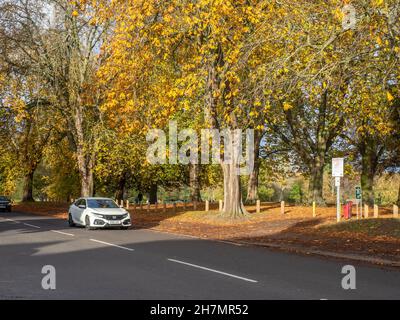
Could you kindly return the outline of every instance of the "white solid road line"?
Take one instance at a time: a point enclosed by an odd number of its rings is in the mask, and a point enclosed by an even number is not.
[[[51,232],[58,233],[64,235],[70,236],[74,236],[74,234],[67,233],[55,230],[50,230]]]
[[[90,241],[91,241],[107,245],[123,249],[130,251],[134,251],[134,249],[129,248],[121,246],[106,242],[94,239],[90,239]]]
[[[24,225],[35,228],[40,229],[41,227],[27,223],[23,223]]]
[[[251,279],[242,277],[228,273],[205,267],[189,263],[186,262],[173,259],[168,259],[169,261],[178,263],[190,266],[204,270],[209,271],[220,274],[235,278],[250,282],[257,283],[258,281]]]

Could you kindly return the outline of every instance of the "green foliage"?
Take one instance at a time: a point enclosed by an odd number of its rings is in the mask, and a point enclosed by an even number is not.
[[[301,183],[297,182],[293,184],[291,188],[288,196],[288,200],[297,204],[299,204],[303,202],[303,187]]]
[[[376,179],[374,188],[375,198],[379,204],[384,205],[390,205],[395,204],[398,198],[398,193],[400,181],[400,174],[396,174],[390,175],[388,174],[384,174]]]
[[[272,198],[274,194],[274,189],[268,186],[264,185],[260,185],[258,189],[258,194],[260,202],[261,201],[267,202],[272,201]]]

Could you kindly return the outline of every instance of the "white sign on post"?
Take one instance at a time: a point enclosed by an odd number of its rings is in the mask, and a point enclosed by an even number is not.
[[[335,177],[343,177],[344,175],[344,158],[333,158],[332,161],[332,176]]]
[[[341,217],[340,206],[340,178],[344,176],[344,158],[332,158],[332,176],[335,177],[335,185],[337,189],[337,195],[336,193],[337,199],[337,208],[336,212],[337,218],[337,222],[339,222]]]

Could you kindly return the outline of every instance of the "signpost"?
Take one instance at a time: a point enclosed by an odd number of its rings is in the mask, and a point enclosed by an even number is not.
[[[361,217],[362,219],[362,193],[360,185],[355,188],[355,197],[357,201],[357,218],[358,220],[359,216]],[[359,210],[360,212],[360,216],[359,214]],[[361,209],[358,210],[358,208],[359,208]]]
[[[344,176],[344,158],[332,158],[332,176],[335,177],[335,184],[337,191],[337,208],[336,212],[337,218],[337,222],[340,222],[341,215],[340,208],[340,178]]]
[[[332,176],[335,177],[343,177],[344,175],[344,158],[333,158],[332,161]]]

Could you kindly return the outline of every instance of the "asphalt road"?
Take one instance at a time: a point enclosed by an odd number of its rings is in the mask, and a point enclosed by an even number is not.
[[[400,299],[400,271],[360,265],[354,263],[272,251],[262,248],[203,240],[145,230],[100,230],[88,231],[82,228],[69,228],[64,220],[17,213],[6,213],[0,212],[0,299],[242,299]],[[348,264],[356,267],[356,290],[342,290],[342,267]],[[44,276],[41,272],[44,265],[54,266],[56,271],[56,290],[43,290],[41,283]]]

